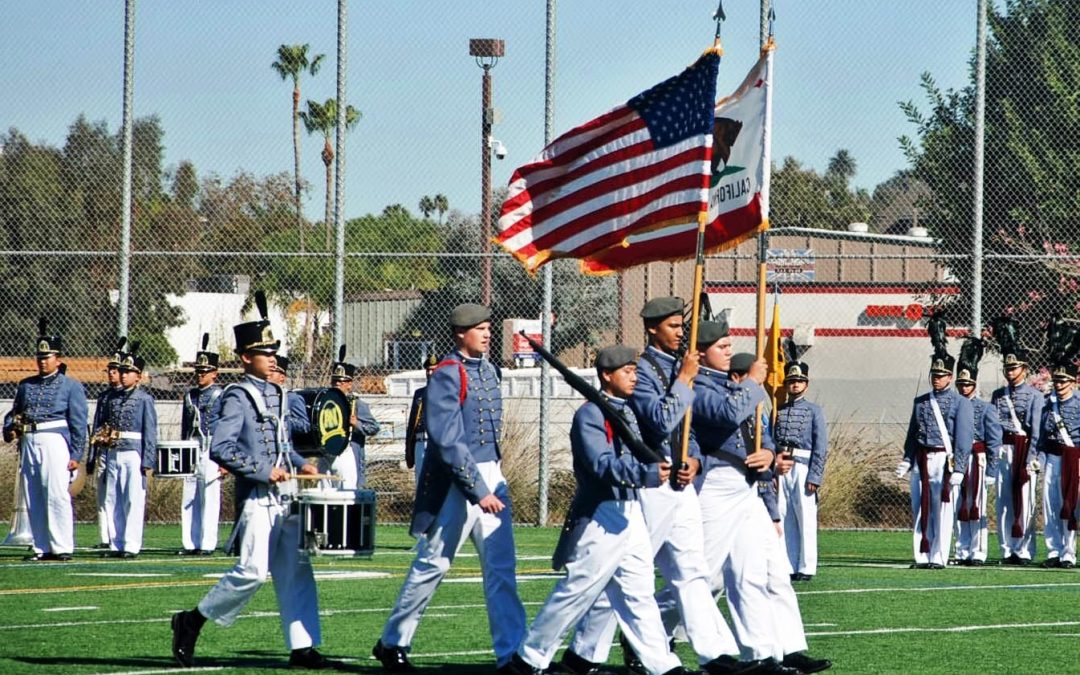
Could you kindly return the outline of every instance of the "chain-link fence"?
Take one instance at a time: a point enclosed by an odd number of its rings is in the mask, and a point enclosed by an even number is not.
[[[503,253],[482,254],[481,160],[500,150],[492,169],[495,212],[510,172],[544,145],[546,17],[544,3],[352,3],[348,29],[348,100],[358,113],[348,131],[343,179],[344,303],[335,317],[334,65],[338,31],[336,4],[271,2],[137,5],[135,25],[129,332],[150,364],[147,386],[162,404],[162,435],[178,434],[177,402],[191,382],[190,364],[204,331],[224,358],[224,380],[237,376],[230,326],[251,313],[250,294],[259,287],[271,297],[271,319],[292,360],[289,387],[326,386],[338,328],[361,377],[357,386],[383,427],[367,444],[368,482],[380,495],[380,520],[404,522],[411,506],[414,476],[402,463],[405,416],[422,356],[449,348],[446,316],[455,303],[479,300],[489,286],[494,314],[493,356],[505,365],[508,463],[519,521],[537,520],[539,374],[514,353],[511,328],[534,329],[542,307],[541,281]],[[826,407],[834,449],[822,493],[823,523],[838,527],[900,527],[908,525],[907,487],[891,477],[914,395],[926,389],[927,310],[946,305],[953,338],[973,323],[972,290],[981,272],[983,321],[1005,312],[1019,319],[1023,344],[1041,356],[1043,324],[1052,312],[1080,316],[1078,119],[1080,2],[991,3],[986,66],[983,263],[974,264],[977,2],[799,3],[778,0],[769,265],[780,291],[781,323],[814,371],[809,395]],[[6,19],[0,146],[0,384],[7,399],[33,364],[28,360],[38,315],[64,337],[70,369],[95,395],[104,384],[102,357],[116,341],[121,299],[123,9],[25,2]],[[628,12],[579,3],[558,6],[553,87],[555,134],[585,121],[681,69],[711,41],[713,3],[660,3]],[[553,349],[568,365],[587,368],[598,346],[617,340],[638,346],[644,341],[637,313],[648,296],[691,293],[690,264],[655,263],[610,277],[584,278],[572,262],[554,263]],[[739,349],[752,350],[758,244],[750,242],[708,260],[705,278],[712,311],[727,312]],[[566,431],[579,398],[557,382],[551,400],[549,522],[559,522],[573,490]],[[719,92],[733,90],[757,56],[759,9],[729,6]],[[481,64],[467,50],[469,37],[505,38],[506,55],[491,67],[494,110],[481,110]],[[979,375],[983,396],[1001,383],[992,355]],[[180,512],[172,502],[154,512],[161,519]]]

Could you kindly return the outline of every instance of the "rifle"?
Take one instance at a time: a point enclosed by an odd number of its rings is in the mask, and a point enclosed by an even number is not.
[[[550,352],[530,337],[522,329],[519,333],[539,355],[560,373],[569,385],[588,400],[598,406],[606,420],[611,424],[613,432],[618,435],[636,459],[645,464],[662,463],[667,459],[660,453],[646,444],[643,440],[636,436],[625,420],[610,404],[603,395],[586,381],[563,364]]]

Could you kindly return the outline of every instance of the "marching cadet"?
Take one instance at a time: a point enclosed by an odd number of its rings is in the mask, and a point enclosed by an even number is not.
[[[427,388],[426,384],[414,391],[413,397],[407,419],[405,446],[405,459],[407,468],[415,470],[417,482],[419,482],[420,473],[426,448],[426,431],[423,401]],[[425,371],[426,380],[430,380],[438,363],[437,357],[432,353],[422,361],[421,366]]]
[[[380,426],[374,418],[368,405],[354,392],[355,386],[356,367],[344,361],[346,348],[343,344],[339,349],[338,361],[332,364],[331,384],[347,396],[350,403],[350,441],[347,447],[334,461],[332,467],[334,471],[343,477],[341,484],[342,489],[354,490],[366,484],[365,459],[365,447],[366,437],[373,436],[378,433]]]
[[[607,595],[647,673],[687,673],[669,647],[654,597],[653,551],[638,499],[639,487],[657,487],[670,479],[670,463],[641,464],[632,454],[596,402],[586,402],[575,414],[570,433],[572,454],[577,488],[553,560],[553,569],[566,569],[567,575],[558,581],[538,613],[512,663],[518,675],[544,674],[567,631],[583,616],[601,594]],[[594,363],[610,413],[621,417],[635,437],[641,438],[635,418],[626,403],[637,383],[635,350],[621,345],[600,349]],[[596,675],[613,675],[614,671],[585,660],[568,650],[564,655],[560,672]]]
[[[119,369],[121,388],[108,398],[107,415],[102,418],[111,433],[111,444],[107,446],[107,462],[106,509],[112,516],[110,531],[110,556],[128,559],[137,557],[142,548],[147,482],[147,478],[156,464],[157,419],[154,398],[138,386],[145,366],[145,359],[137,354],[139,342],[132,342],[125,353],[120,354]]]
[[[978,397],[976,392],[979,362],[983,352],[982,340],[968,337],[963,344],[957,366],[956,390],[971,402],[975,425],[971,456],[957,503],[956,548],[957,560],[960,565],[971,566],[983,566],[987,558],[988,546],[987,482],[995,479],[997,475],[997,463],[994,459],[1002,443],[1002,432],[997,411],[989,402]]]
[[[828,660],[811,658],[805,652],[807,645],[798,604],[790,579],[790,566],[764,501],[759,499],[761,480],[771,481],[768,472],[774,461],[774,443],[763,425],[760,450],[755,450],[754,419],[756,408],[768,398],[762,384],[768,371],[764,360],[745,353],[732,356],[732,343],[726,321],[700,323],[697,348],[703,364],[695,382],[695,398],[692,422],[702,455],[702,475],[696,482],[700,500],[706,559],[710,574],[710,591],[717,593],[724,589],[742,655],[752,661],[743,664],[748,672],[776,673],[817,672],[832,666]],[[660,605],[669,635],[679,622],[674,600],[667,587],[660,591]]]
[[[997,517],[998,537],[1003,564],[1020,565],[1030,564],[1035,554],[1035,510],[1034,499],[1035,483],[1028,478],[1039,469],[1035,448],[1038,444],[1044,395],[1026,381],[1029,373],[1027,352],[1019,347],[1015,337],[1016,327],[1013,319],[999,318],[993,322],[993,331],[999,345],[1006,385],[994,391],[990,401],[997,411],[1003,432],[1003,444],[998,458],[997,485]]]
[[[185,477],[182,494],[182,546],[179,555],[211,555],[217,546],[221,491],[221,468],[209,458],[209,449],[216,422],[216,407],[224,388],[217,384],[219,355],[208,350],[209,334],[203,333],[201,350],[197,352],[194,368],[198,385],[185,394],[181,425],[181,439],[196,439],[200,444],[195,466],[195,475]]]
[[[456,306],[449,315],[455,349],[440,362],[430,380],[425,397],[427,444],[409,533],[418,538],[416,554],[381,635],[371,652],[387,672],[411,672],[415,670],[407,656],[419,622],[466,537],[470,537],[480,554],[484,590],[497,667],[501,673],[512,673],[511,660],[525,633],[525,611],[516,591],[516,560],[509,489],[501,470],[502,399],[499,370],[485,357],[490,343],[491,311],[485,306],[469,303]]]
[[[292,390],[287,390],[287,424],[290,431],[290,439],[292,434],[308,433],[311,425],[303,397],[298,393]],[[289,357],[277,353],[275,357],[275,364],[272,368],[268,381],[279,386],[284,390],[289,366]]]
[[[107,469],[108,449],[107,445],[98,443],[97,439],[91,436],[91,454],[96,465],[95,483],[100,543],[93,548],[108,550],[111,542],[110,527],[113,520],[112,512],[107,508],[107,483],[108,473]],[[110,356],[106,366],[107,382],[108,386],[99,396],[96,403],[92,431],[101,428],[107,420],[109,407],[108,400],[110,396],[122,390],[119,366],[126,343],[126,337],[120,337],[118,343]],[[86,467],[91,470],[89,460]]]
[[[22,380],[18,385],[11,410],[4,418],[3,435],[6,442],[19,438],[25,503],[27,507],[33,539],[32,554],[25,559],[32,561],[71,561],[74,547],[73,507],[68,488],[72,476],[84,454],[88,413],[85,390],[81,384],[65,375],[61,370],[60,355],[62,351],[62,336],[48,334],[46,319],[40,318],[36,350],[38,374]]]
[[[788,557],[794,571],[791,577],[793,581],[809,581],[817,572],[817,515],[818,491],[822,483],[828,449],[828,435],[825,417],[821,407],[806,400],[805,393],[808,386],[808,365],[799,361],[785,364],[785,385],[789,399],[778,409],[773,435],[779,451],[794,460],[793,469],[778,479],[779,505]]]
[[[731,672],[739,667],[736,655],[739,649],[710,592],[710,571],[706,561],[700,504],[695,489],[687,489],[701,467],[697,443],[692,438],[683,467],[673,472],[674,486],[670,480],[657,487],[642,489],[639,497],[650,536],[655,561],[677,602],[687,637],[700,662],[709,673]],[[699,368],[699,354],[694,350],[681,359],[678,353],[684,329],[683,302],[678,296],[648,300],[641,312],[647,337],[647,346],[637,364],[638,382],[628,402],[638,420],[644,441],[670,459],[674,444],[681,443],[682,420],[695,399],[691,387]],[[578,656],[593,663],[606,663],[617,621],[607,598],[602,596],[579,625],[570,649]],[[623,635],[624,662],[632,672],[648,672]]]
[[[337,665],[315,649],[321,640],[316,588],[309,558],[299,550],[301,515],[290,510],[299,489],[293,473],[316,474],[316,467],[307,463],[292,449],[285,426],[286,406],[281,387],[269,381],[280,342],[274,339],[267,316],[265,297],[260,290],[255,297],[262,319],[234,325],[234,335],[245,376],[241,382],[228,386],[221,397],[220,410],[210,449],[210,457],[236,476],[237,499],[240,504],[236,537],[239,542],[239,560],[193,609],[172,615],[172,653],[181,666],[189,667],[193,664],[196,641],[207,618],[225,627],[232,625],[270,574],[272,578],[291,668],[329,669]]]
[[[1077,503],[1080,490],[1080,399],[1074,396],[1077,368],[1066,345],[1065,350],[1057,353],[1057,361],[1051,365],[1052,387],[1042,411],[1037,449],[1037,460],[1043,469],[1043,494],[1044,534],[1048,552],[1042,567],[1055,568],[1073,568],[1076,564]]]
[[[953,506],[963,479],[973,442],[974,420],[971,402],[951,388],[955,358],[936,346],[930,369],[931,390],[915,399],[904,446],[904,456],[897,468],[896,475],[901,479],[911,471],[910,485],[913,526],[914,569],[943,569],[948,561],[953,523]]]

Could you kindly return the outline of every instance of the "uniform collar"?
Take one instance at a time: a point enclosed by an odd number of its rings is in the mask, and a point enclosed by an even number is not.
[[[463,352],[459,350],[455,350],[455,352],[459,357],[463,363],[471,365],[478,365],[483,362],[485,356],[478,357],[474,357],[466,356]]]
[[[608,401],[615,405],[622,406],[626,404],[626,399],[615,396],[606,392],[601,392],[602,396]]]
[[[672,363],[676,361],[676,357],[654,346],[650,345],[646,348],[646,351],[649,351],[653,354],[660,357],[668,362]]]
[[[51,373],[46,375],[40,375],[40,376],[42,380],[46,380],[51,379],[59,375],[60,373],[59,368]]]
[[[730,381],[729,372],[713,369],[703,365],[699,367],[699,372],[704,374],[709,377],[726,381]]]

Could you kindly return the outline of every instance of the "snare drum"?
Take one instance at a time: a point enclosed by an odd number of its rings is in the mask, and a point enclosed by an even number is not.
[[[374,549],[375,503],[375,492],[370,490],[340,490],[306,489],[301,491],[299,500],[294,502],[301,516],[301,524],[299,548],[317,554],[352,556],[370,556]]]
[[[157,462],[155,472],[156,478],[181,478],[195,475],[200,444],[198,440],[174,440],[172,441],[158,441],[157,446]]]

